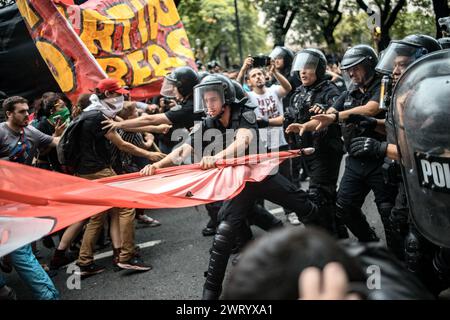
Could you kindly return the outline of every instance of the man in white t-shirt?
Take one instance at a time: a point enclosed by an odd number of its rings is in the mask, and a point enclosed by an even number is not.
[[[282,99],[292,90],[291,84],[275,67],[274,61],[272,60],[268,71],[273,75],[280,85],[273,85],[266,88],[266,75],[263,69],[253,67],[253,58],[247,57],[238,77],[242,79],[243,74],[247,74],[248,84],[252,91],[248,93],[250,99],[257,107],[255,110],[259,130],[260,138],[267,146],[268,152],[290,150],[284,135],[283,125],[284,115]],[[280,165],[279,172],[289,180],[291,176],[290,171],[290,162],[287,160]],[[294,225],[301,224],[294,212],[286,212],[288,221]]]
[[[243,68],[247,68],[248,83],[252,91],[249,94],[249,98],[257,107],[255,111],[258,121],[259,131],[261,138],[267,145],[268,151],[288,150],[288,145],[284,137],[283,124],[283,108],[282,99],[290,92],[292,88],[288,80],[280,73],[276,69],[272,60],[269,70],[281,85],[273,85],[270,87],[266,87],[266,80],[264,71],[259,68],[251,68],[252,58],[248,57],[245,62]]]

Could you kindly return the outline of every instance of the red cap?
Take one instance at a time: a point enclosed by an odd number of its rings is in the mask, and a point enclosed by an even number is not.
[[[97,85],[96,89],[103,93],[106,91],[119,93],[122,94],[129,94],[129,90],[122,88],[117,79],[109,78],[100,81]]]

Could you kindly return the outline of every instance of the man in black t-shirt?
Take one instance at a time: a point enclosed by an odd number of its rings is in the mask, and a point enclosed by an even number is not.
[[[104,79],[97,84],[96,93],[90,96],[91,105],[84,109],[84,119],[81,126],[79,141],[80,145],[80,158],[75,169],[75,174],[81,177],[92,180],[116,175],[111,166],[111,151],[113,143],[121,151],[137,156],[147,158],[151,161],[158,161],[164,156],[160,153],[152,152],[137,147],[123,140],[115,130],[102,129],[102,121],[106,118],[114,118],[119,111],[123,108],[124,96],[128,91],[122,88],[116,79]],[[149,271],[152,267],[143,263],[135,253],[134,236],[134,219],[135,213],[134,209],[120,208],[114,208],[111,215],[111,236],[113,244],[114,254],[113,262],[117,268],[141,271]],[[77,264],[81,270],[81,276],[88,276],[102,272],[105,268],[94,263],[93,257],[95,242],[104,224],[105,215],[102,213],[90,218],[85,231]]]

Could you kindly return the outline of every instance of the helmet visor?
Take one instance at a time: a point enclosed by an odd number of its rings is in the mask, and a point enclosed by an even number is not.
[[[209,83],[205,85],[201,85],[194,87],[194,113],[198,113],[213,114],[221,111],[225,103],[224,93],[224,89],[222,83],[220,82],[218,83]]]
[[[383,74],[390,75],[394,72],[394,69],[398,68],[402,72],[414,61],[423,55],[423,49],[413,46],[409,44],[398,42],[391,42],[386,50],[384,50],[383,54],[375,69],[379,72]]]
[[[176,87],[174,82],[170,80],[165,77],[160,91],[160,95],[167,98],[175,98],[176,96]]]
[[[269,57],[274,60],[278,58],[284,58],[285,54],[284,50],[279,46],[278,46],[274,48],[270,54]]]
[[[310,53],[306,52],[299,52],[295,57],[292,68],[291,72],[296,72],[296,71],[300,72],[304,69],[308,69],[312,70],[316,72],[318,64],[319,64],[319,58],[316,56]]]

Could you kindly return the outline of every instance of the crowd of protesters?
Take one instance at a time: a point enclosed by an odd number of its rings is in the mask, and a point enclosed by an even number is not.
[[[314,148],[315,152],[283,162],[279,172],[299,189],[302,181],[308,180],[308,196],[320,209],[324,220],[323,231],[311,231],[301,236],[291,230],[273,234],[269,241],[258,243],[242,258],[225,294],[225,298],[272,298],[296,298],[298,272],[311,266],[323,268],[331,261],[341,262],[351,280],[362,280],[364,275],[347,248],[338,246],[335,240],[349,238],[348,229],[362,243],[380,241],[361,208],[369,191],[374,190],[377,208],[383,223],[387,248],[396,255],[396,261],[422,281],[408,280],[417,296],[428,290],[436,294],[447,287],[449,274],[442,276],[439,284],[434,283],[425,269],[414,269],[415,264],[433,264],[424,258],[419,263],[406,254],[410,248],[405,230],[410,228],[407,213],[402,216],[402,224],[397,222],[396,199],[398,184],[384,180],[382,168],[391,151],[386,142],[386,133],[381,133],[374,128],[385,118],[385,111],[379,108],[381,73],[377,66],[379,55],[370,46],[360,45],[347,50],[341,62],[317,49],[305,48],[296,53],[285,47],[276,47],[269,56],[248,56],[240,69],[223,70],[215,60],[200,72],[188,67],[177,68],[165,77],[160,96],[146,101],[132,101],[129,90],[114,79],[101,79],[91,93],[81,94],[73,105],[62,93],[47,92],[31,101],[15,96],[3,96],[2,111],[5,120],[0,123],[0,158],[88,179],[95,179],[133,172],[153,174],[152,164],[159,163],[180,143],[179,129],[188,134],[196,123],[209,115],[195,112],[194,87],[211,74],[220,74],[232,79],[235,98],[253,106],[260,141],[264,143],[265,152]],[[0,299],[14,299],[15,293],[5,282],[1,272],[10,272],[13,268],[30,288],[37,299],[59,299],[59,294],[50,277],[54,271],[76,260],[82,278],[103,272],[106,268],[94,262],[94,252],[109,245],[113,248],[114,270],[150,271],[152,267],[142,259],[135,241],[135,222],[156,228],[162,224],[139,209],[115,208],[68,227],[64,230],[42,240],[45,246],[54,250],[49,267],[38,262],[34,245],[27,245],[0,259]],[[76,119],[82,119],[82,128],[79,132],[78,164],[69,170],[59,162],[56,146],[65,129]],[[256,201],[249,224],[255,224],[266,230],[284,225],[265,209],[263,201]],[[207,205],[210,220],[202,232],[203,236],[215,235],[221,219],[219,213],[222,203]],[[273,272],[286,262],[278,259],[283,251],[299,253],[299,257],[291,261],[295,267],[296,260],[302,260],[298,269]],[[434,39],[421,35],[419,40],[409,39],[404,44],[424,48],[429,52],[441,49],[439,43],[435,49],[428,44]],[[285,207],[287,225],[301,225],[297,213]],[[308,253],[312,258],[319,250],[325,255],[320,262],[307,265]],[[265,274],[275,275],[265,282],[252,276],[258,268]],[[338,189],[338,179],[342,158],[347,153],[344,174]],[[288,284],[282,285],[276,275],[288,272]],[[282,252],[274,257],[270,250]],[[248,242],[234,249],[240,251]],[[398,72],[396,65],[392,73]],[[397,298],[394,294],[386,298]]]

